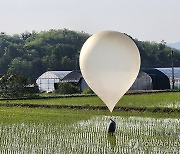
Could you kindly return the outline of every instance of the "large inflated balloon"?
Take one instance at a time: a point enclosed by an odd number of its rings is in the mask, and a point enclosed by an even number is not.
[[[133,40],[126,35],[122,33],[114,31],[105,31],[94,34],[90,37],[84,44],[81,50],[80,57],[80,68],[83,76],[85,80],[89,86],[102,100],[107,106],[112,113],[114,107],[119,100],[128,90],[131,86],[135,80],[138,74],[140,67],[140,58],[139,51]]]

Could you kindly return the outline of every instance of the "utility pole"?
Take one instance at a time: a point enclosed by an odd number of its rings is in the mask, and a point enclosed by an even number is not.
[[[79,67],[78,68],[79,64],[79,58],[80,52],[79,50],[77,55],[75,55],[75,67],[76,71],[77,71]]]
[[[174,82],[175,84],[174,76],[174,51],[172,49],[171,53],[171,57],[172,71],[172,89],[174,89]]]
[[[79,55],[75,55],[75,66],[76,72],[78,69],[78,65],[79,59]]]

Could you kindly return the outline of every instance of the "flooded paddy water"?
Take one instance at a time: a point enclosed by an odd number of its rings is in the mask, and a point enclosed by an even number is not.
[[[176,154],[180,153],[180,119],[170,118],[152,118],[132,116],[112,116],[114,117],[99,115],[95,115],[88,119],[82,120],[76,122],[68,123],[55,123],[41,122],[37,123],[31,122],[24,122],[8,123],[0,122],[0,154],[23,154],[27,153],[48,154],[79,154],[83,153],[102,154],[109,154],[114,153],[131,154],[146,154],[150,153],[155,154],[167,153]],[[116,131],[114,135],[108,135],[107,130],[110,122],[110,118],[114,119],[116,123]]]

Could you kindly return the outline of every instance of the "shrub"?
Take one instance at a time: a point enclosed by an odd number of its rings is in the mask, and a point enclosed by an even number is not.
[[[71,83],[65,82],[60,82],[57,87],[56,93],[63,94],[76,94],[81,93],[81,91],[79,87]]]
[[[83,92],[83,94],[94,94],[94,93],[90,87],[86,88]]]
[[[1,97],[10,98],[28,97],[29,97],[35,94],[36,91],[37,93],[37,87],[35,86],[30,87],[28,82],[26,78],[25,79],[22,75],[16,74],[7,73],[3,75],[0,79],[0,95]]]

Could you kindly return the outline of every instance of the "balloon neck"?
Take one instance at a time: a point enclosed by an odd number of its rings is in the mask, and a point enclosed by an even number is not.
[[[109,109],[110,113],[112,113],[113,109]]]

